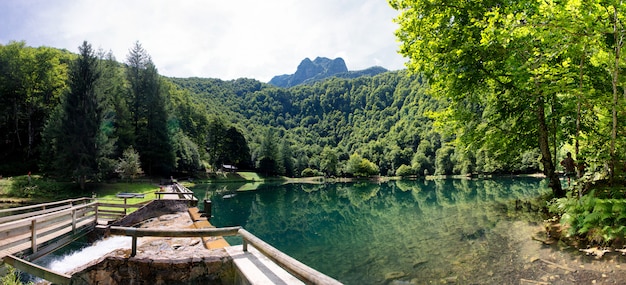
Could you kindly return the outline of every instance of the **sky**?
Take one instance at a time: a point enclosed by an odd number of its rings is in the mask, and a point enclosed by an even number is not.
[[[131,48],[138,41],[151,57],[160,74],[171,77],[201,77],[228,80],[240,78],[253,78],[267,83],[274,75],[291,74],[295,72],[299,63],[306,58],[313,60],[317,57],[343,58],[349,70],[361,70],[373,66],[381,66],[390,70],[404,69],[404,63],[408,61],[397,53],[400,45],[393,34],[398,27],[392,20],[399,14],[384,0],[105,0],[0,0],[0,44],[6,44],[12,41],[25,41],[28,46],[47,46],[66,49],[78,54],[78,47],[86,40],[96,49],[112,52],[118,61],[124,62]]]

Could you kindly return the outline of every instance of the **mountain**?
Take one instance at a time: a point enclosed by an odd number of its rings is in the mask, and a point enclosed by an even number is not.
[[[348,71],[345,61],[342,58],[330,59],[323,57],[318,57],[312,61],[309,58],[305,58],[299,65],[295,73],[275,76],[269,82],[269,84],[279,87],[284,87],[286,88],[308,83],[313,83],[330,77],[351,78],[356,78],[362,76],[372,76],[388,71],[384,68],[380,67],[373,67],[359,71]]]

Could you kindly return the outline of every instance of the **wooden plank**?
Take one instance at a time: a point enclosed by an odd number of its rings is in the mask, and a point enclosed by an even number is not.
[[[142,203],[132,204],[127,204],[109,203],[103,203],[99,202],[98,205],[100,207],[104,207],[123,208],[139,208],[144,206],[146,204]]]
[[[54,284],[62,284],[60,285],[70,284],[71,276],[66,274],[55,272],[51,270],[27,261],[16,257],[12,255],[7,256],[3,257],[3,261],[9,264],[19,270],[36,276],[51,282]]]
[[[112,226],[108,228],[111,234],[116,235],[121,235],[141,237],[151,236],[152,237],[195,237],[218,236],[235,236],[242,227],[207,228],[201,229],[158,229],[142,228],[122,227]]]
[[[4,213],[8,213],[33,209],[42,208],[63,204],[74,204],[78,202],[83,202],[92,200],[92,198],[78,198],[76,199],[70,199],[54,202],[25,206],[5,209],[0,210],[0,214]]]
[[[71,208],[73,206],[69,204],[61,206],[32,212],[30,212],[2,217],[0,217],[0,224],[12,221],[20,220],[26,218],[41,215],[58,211],[65,209]]]
[[[49,213],[28,218],[17,221],[8,222],[6,223],[0,224],[0,232],[4,232],[13,228],[22,226],[30,224],[32,220],[36,219],[40,222],[43,222],[67,215],[69,215],[73,210],[77,210],[90,207],[95,207],[97,204],[97,202],[92,202],[94,203],[80,205],[75,207],[51,213]]]

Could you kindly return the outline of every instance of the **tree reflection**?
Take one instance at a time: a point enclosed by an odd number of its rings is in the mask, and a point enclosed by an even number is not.
[[[216,199],[213,223],[218,226],[240,225],[264,240],[297,259],[348,284],[382,284],[386,273],[400,271],[413,278],[438,278],[451,270],[460,270],[471,274],[475,266],[488,266],[493,260],[484,259],[495,244],[506,244],[505,233],[498,232],[499,224],[508,217],[499,204],[513,205],[515,200],[528,200],[550,190],[539,179],[452,180],[427,181],[421,180],[380,183],[345,183],[314,185],[298,184],[262,187],[257,191],[241,192],[231,199]],[[464,268],[456,268],[450,260],[468,262],[467,258],[473,260],[467,264],[462,262]]]

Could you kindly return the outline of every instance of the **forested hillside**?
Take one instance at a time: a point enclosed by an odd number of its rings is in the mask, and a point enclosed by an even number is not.
[[[32,48],[18,41],[0,47],[0,160],[0,175],[19,175],[34,171],[56,179],[85,183],[125,175],[121,162],[138,155],[143,174],[154,176],[195,176],[219,170],[225,163],[243,169],[252,169],[270,175],[305,176],[312,175],[349,176],[449,174],[534,171],[538,169],[538,152],[533,149],[494,160],[489,152],[455,148],[455,134],[435,125],[433,120],[445,110],[448,104],[425,94],[429,87],[419,76],[400,71],[350,79],[335,77],[311,84],[280,88],[251,79],[224,80],[193,78],[168,78],[160,76],[149,54],[137,42],[131,49],[124,62],[120,62],[109,53],[93,50],[87,42],[78,48],[79,54],[47,47]]]
[[[328,175],[351,175],[348,161],[354,153],[375,164],[383,175],[394,175],[403,164],[402,174],[453,174],[505,172],[525,172],[538,171],[538,151],[533,149],[521,154],[509,156],[507,161],[494,161],[490,154],[483,151],[477,153],[455,150],[455,135],[442,135],[441,128],[434,128],[432,118],[445,109],[447,105],[425,94],[428,87],[419,76],[410,76],[403,71],[385,73],[372,77],[361,77],[354,79],[333,78],[310,85],[304,85],[288,88],[278,88],[249,79],[225,81],[215,79],[177,78],[170,79],[181,88],[192,92],[202,105],[210,106],[210,112],[220,115],[244,131],[254,149],[253,157],[261,156],[259,147],[265,136],[264,130],[269,126],[276,130],[273,140],[277,145],[290,147],[292,170],[282,169],[287,172],[298,174],[307,168],[321,171]],[[331,162],[334,156],[338,162]],[[282,157],[276,160],[286,160]]]

